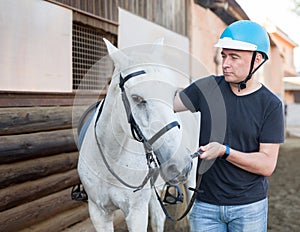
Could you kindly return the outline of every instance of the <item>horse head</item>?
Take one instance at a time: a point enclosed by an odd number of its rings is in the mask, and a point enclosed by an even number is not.
[[[190,151],[181,145],[182,139],[182,130],[180,127],[180,118],[173,112],[173,101],[177,88],[172,69],[163,65],[160,61],[163,57],[161,41],[157,44],[153,44],[150,51],[135,52],[135,48],[130,50],[121,50],[117,48],[104,38],[108,51],[109,55],[113,62],[115,68],[114,73],[108,93],[108,97],[114,95],[122,96],[122,100],[118,106],[122,107],[122,113],[125,118],[121,129],[128,138],[137,140],[143,144],[145,149],[145,153],[152,153],[157,161],[162,178],[167,182],[174,184],[180,182],[185,182],[192,167],[192,161]]]

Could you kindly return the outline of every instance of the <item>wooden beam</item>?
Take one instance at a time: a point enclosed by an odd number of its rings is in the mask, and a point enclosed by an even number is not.
[[[71,199],[70,194],[70,189],[67,189],[29,203],[21,205],[17,207],[1,212],[0,223],[0,231],[11,232],[19,231],[19,230],[27,228],[35,224],[39,223],[65,211],[73,209],[87,203],[75,201]]]
[[[1,188],[12,185],[25,182],[30,180],[30,181],[34,180],[50,175],[57,173],[65,172],[66,171],[77,167],[78,157],[78,152],[71,153],[65,153],[53,156],[49,156],[47,157],[34,159],[16,163],[9,164],[5,164],[0,166],[0,184]]]
[[[61,130],[46,132],[42,132],[26,134],[17,135],[1,136],[0,143],[0,164],[10,163],[29,159],[57,154],[64,152],[69,152],[76,151],[77,147],[75,143],[73,129],[64,129],[66,130]]]
[[[0,125],[0,135],[7,135],[27,133],[56,130],[67,129],[77,126],[79,120],[84,111],[88,106],[55,106],[51,107],[22,107],[4,108],[0,108],[0,116],[1,120]]]
[[[0,211],[8,210],[9,209],[28,202],[33,201],[51,194],[62,190],[70,187],[70,192],[72,187],[79,182],[79,177],[75,168],[71,170],[66,172],[56,174],[35,180],[26,182],[8,187],[0,190],[0,195],[2,200],[0,202]]]
[[[40,232],[59,231],[65,231],[63,232],[70,231],[66,228],[82,221],[86,220],[89,216],[87,205],[88,204],[85,204],[78,207],[56,215],[38,224],[33,225],[23,230],[19,231],[20,232]],[[96,231],[91,223],[90,225],[86,225],[89,226],[82,229],[81,232],[96,232]],[[75,232],[80,232],[80,230],[72,230]]]

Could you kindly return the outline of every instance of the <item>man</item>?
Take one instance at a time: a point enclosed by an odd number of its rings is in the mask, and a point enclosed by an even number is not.
[[[265,30],[258,24],[247,20],[241,20],[233,23],[226,28],[215,46],[221,48],[223,76],[211,76],[199,79],[175,96],[174,103],[174,111],[180,111],[189,110],[193,112],[201,111],[201,124],[199,144],[202,153],[199,157],[199,163],[204,160],[215,160],[210,169],[204,173],[194,206],[191,212],[190,219],[191,232],[200,231],[247,231],[256,232],[267,231],[267,219],[268,205],[267,198],[268,182],[266,178],[272,174],[276,166],[280,144],[284,142],[283,106],[280,100],[262,84],[255,80],[253,76],[256,70],[267,60],[270,47],[269,37]],[[218,112],[212,112],[214,105],[212,99],[218,99],[218,94],[224,98],[219,101],[223,102],[224,108]],[[217,124],[221,125],[219,121],[223,121],[224,132],[217,132],[223,126],[212,126]]]

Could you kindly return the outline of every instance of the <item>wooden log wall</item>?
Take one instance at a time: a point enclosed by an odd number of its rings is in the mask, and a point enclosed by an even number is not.
[[[0,231],[10,232],[21,231],[61,231],[76,223],[86,220],[88,216],[87,203],[75,201],[71,199],[71,187],[79,182],[79,178],[77,172],[78,153],[73,133],[72,122],[72,106],[28,106],[26,107],[6,107],[0,108],[0,213]],[[74,117],[74,123],[78,122],[80,116],[86,107],[82,107]]]

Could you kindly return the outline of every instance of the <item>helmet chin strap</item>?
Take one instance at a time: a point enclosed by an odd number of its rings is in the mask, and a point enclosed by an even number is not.
[[[250,80],[252,76],[264,63],[265,62],[267,61],[267,55],[266,57],[263,53],[262,55],[264,59],[262,63],[255,69],[252,71],[254,65],[257,52],[255,50],[253,53],[251,62],[250,67],[249,73],[247,77],[242,81],[238,83],[236,83],[238,86],[238,92],[239,92],[244,89],[246,88],[246,84],[248,80]]]

